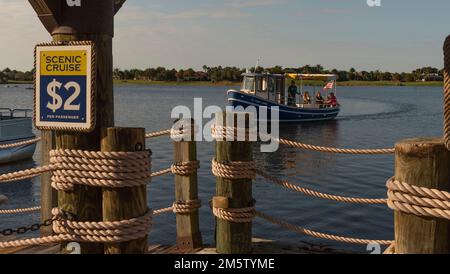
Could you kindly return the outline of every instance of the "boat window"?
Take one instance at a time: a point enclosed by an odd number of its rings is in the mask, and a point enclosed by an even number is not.
[[[255,84],[255,79],[254,77],[250,77],[246,76],[244,79],[242,87],[242,91],[250,92],[254,92]]]
[[[269,83],[268,82],[268,78],[263,78],[262,81],[262,87],[260,91],[263,92],[267,92]]]

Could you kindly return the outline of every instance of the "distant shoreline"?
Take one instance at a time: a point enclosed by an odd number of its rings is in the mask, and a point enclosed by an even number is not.
[[[217,87],[236,86],[240,86],[241,82],[235,82],[225,81],[213,83],[208,81],[189,81],[185,82],[169,81],[156,81],[134,80],[114,80],[114,85],[137,85],[160,86],[194,86]],[[362,87],[381,86],[419,86],[442,87],[444,82],[406,82],[384,81],[345,81],[343,82],[338,82],[337,85],[342,87],[345,86],[358,86]],[[30,84],[34,83],[31,81],[9,81],[8,83],[4,83],[0,85],[11,85]],[[305,81],[304,83],[307,85],[314,85],[319,86],[324,84],[312,81]]]

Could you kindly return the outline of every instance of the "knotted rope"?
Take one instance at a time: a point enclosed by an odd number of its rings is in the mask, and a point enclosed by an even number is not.
[[[22,141],[14,143],[0,145],[0,150],[3,149],[13,148],[18,147],[29,145],[37,143],[41,141],[41,137],[36,137],[36,138],[24,141]]]
[[[282,180],[274,177],[261,170],[257,170],[256,173],[271,182],[275,184],[283,187],[290,190],[304,194],[310,196],[323,199],[346,203],[367,204],[386,204],[388,199],[374,199],[362,198],[346,197],[334,195],[323,193],[305,188],[293,184],[286,180]]]
[[[234,223],[247,223],[252,222],[255,217],[255,207],[239,208],[219,208],[213,207],[212,209],[214,216],[220,219],[228,221]]]
[[[445,191],[423,187],[414,186],[406,183],[395,180],[395,178],[392,178],[387,181],[388,195],[388,205],[391,209],[413,215],[424,217],[441,218],[450,220],[450,193]]]
[[[173,203],[172,209],[175,214],[189,214],[201,208],[201,201],[199,200],[190,200],[188,201],[178,201]]]
[[[445,41],[444,46],[444,142],[447,149],[450,150],[450,36],[448,36]]]
[[[191,161],[187,162],[184,162],[176,163],[171,166],[171,172],[176,175],[183,176],[189,176],[196,172],[200,167],[200,162],[198,161]]]
[[[249,130],[248,128],[228,127],[214,124],[211,126],[211,130],[212,136],[215,140],[220,141],[248,141],[255,140],[256,142],[257,136],[257,128],[252,126]]]
[[[245,161],[227,162],[223,162],[219,163],[214,158],[212,161],[212,173],[217,177],[234,180],[243,179],[254,179],[256,176],[256,167],[254,161],[243,162]]]
[[[57,168],[53,171],[52,182],[52,187],[56,189],[65,191],[72,190],[75,184],[100,187],[112,187],[116,188],[133,187],[146,185],[151,178],[150,165],[150,151],[132,152],[98,152],[74,150],[52,150],[50,153],[50,163]]]
[[[255,215],[267,221],[271,222],[291,231],[292,231],[318,238],[335,241],[346,243],[355,244],[360,244],[364,245],[371,244],[390,245],[393,244],[393,241],[383,240],[372,240],[346,237],[329,234],[318,232],[311,230],[295,225],[291,224],[257,211]]]

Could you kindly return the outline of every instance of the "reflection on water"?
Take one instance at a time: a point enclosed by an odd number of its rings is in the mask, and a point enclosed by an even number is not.
[[[442,88],[426,87],[344,87],[339,93],[342,112],[337,121],[282,125],[280,129],[281,137],[316,145],[358,148],[380,148],[391,147],[400,139],[419,136],[442,136]],[[393,174],[394,160],[391,155],[367,156],[326,154],[300,150],[283,146],[275,153],[265,154],[259,152],[259,145],[255,143],[254,156],[258,166],[273,175],[289,180],[299,185],[327,193],[357,197],[378,198],[386,196],[385,181]],[[354,205],[316,199],[292,192],[258,179],[254,185],[254,194],[259,210],[310,229],[347,236],[377,239],[393,239],[393,213],[382,205]],[[140,126],[152,131],[168,128],[171,124],[170,112],[176,105],[185,105],[193,109],[193,97],[202,97],[204,106],[211,105],[225,106],[227,87],[169,87],[117,86],[115,94],[116,125],[121,126]],[[21,183],[0,185],[0,193],[10,197],[9,202],[3,208],[29,207],[39,203],[39,178]],[[292,242],[307,241],[364,252],[366,247],[339,244],[292,233],[257,219],[253,227],[254,236]],[[199,194],[205,205],[215,193],[215,181],[211,174],[211,161],[214,151],[214,143],[198,143],[198,157],[202,163],[199,173]],[[173,177],[168,176],[155,179],[148,187],[149,206],[156,209],[168,206],[174,201]],[[175,242],[175,217],[171,214],[157,217],[149,239],[154,243],[171,244]],[[172,160],[172,143],[163,137],[148,141],[147,146],[153,150],[153,169],[158,170],[168,167]],[[9,89],[0,88],[2,107],[31,108],[33,99],[32,91],[25,91],[24,87]],[[207,206],[200,210],[201,229],[206,243],[213,243],[214,220]],[[38,220],[38,214],[18,216],[0,216],[0,229],[30,224]],[[39,163],[39,145],[34,161],[0,167],[0,173],[29,168]]]

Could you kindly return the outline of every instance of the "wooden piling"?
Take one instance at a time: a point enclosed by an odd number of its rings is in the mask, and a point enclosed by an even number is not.
[[[125,188],[103,188],[103,221],[120,221],[142,216],[148,211],[147,200],[146,185],[142,186]],[[108,128],[102,141],[101,148],[102,152],[118,152],[123,151],[128,152],[141,151],[145,150],[145,129],[141,128]],[[147,237],[135,240],[116,244],[105,244],[105,254],[143,254],[147,252]]]
[[[6,196],[2,195],[0,195],[0,205],[7,202],[7,200],[8,200]]]
[[[58,200],[57,191],[52,188],[51,183],[51,173],[45,173],[40,176],[41,211],[40,214],[41,222],[52,218],[52,209],[57,207]],[[41,130],[41,159],[42,165],[46,165],[50,164],[50,160],[49,151],[55,148],[55,135],[53,131],[47,130]],[[53,235],[53,230],[51,226],[49,227],[42,227],[40,231],[41,236],[48,236]]]
[[[177,246],[179,250],[192,250],[203,247],[202,238],[199,226],[199,211],[196,210],[188,214],[176,214]],[[175,175],[175,193],[176,201],[187,201],[198,200],[198,181],[197,170],[188,176]],[[194,120],[189,122],[191,127],[191,141],[174,141],[174,163],[179,163],[197,161],[197,146],[194,138],[195,132],[194,128],[195,126]]]
[[[450,152],[446,149],[442,139],[434,138],[419,138],[404,140],[396,144],[396,155],[395,172],[396,180],[416,186],[446,191],[450,191],[450,171],[449,167],[450,159]],[[425,218],[395,211],[395,242],[396,240],[395,252],[399,254],[435,254],[450,253],[450,223],[448,220],[433,218]]]
[[[112,67],[112,36],[108,35],[94,34],[57,34],[53,36],[54,41],[76,41],[89,40],[95,43],[97,52],[96,107],[96,128],[92,133],[56,132],[56,148],[61,149],[72,149],[92,151],[97,151],[101,150],[100,143],[103,138],[101,128],[114,127],[114,111],[113,90]],[[58,207],[74,215],[77,221],[102,221],[102,189],[98,187],[94,187],[75,185],[74,191],[58,191]],[[81,254],[97,253],[96,254],[104,252],[103,244],[91,243],[81,243]]]
[[[252,247],[252,223],[234,223],[216,218],[216,232],[215,232],[217,252],[221,254],[242,254],[251,253]],[[218,200],[222,197],[227,200],[220,203],[220,207],[225,208],[246,208],[253,205],[252,186],[252,179],[247,179],[231,180],[217,177],[216,182],[216,193],[215,206],[219,206]],[[252,143],[249,141],[240,142],[236,141],[222,141],[218,140],[216,143],[216,161],[221,162],[246,161],[253,161],[253,156]],[[237,122],[240,115],[245,115],[245,122],[247,130],[249,126],[249,114],[245,113],[237,113],[225,112],[216,115],[216,125],[223,126],[233,126],[237,127]],[[234,125],[228,125],[226,121],[234,121]]]

